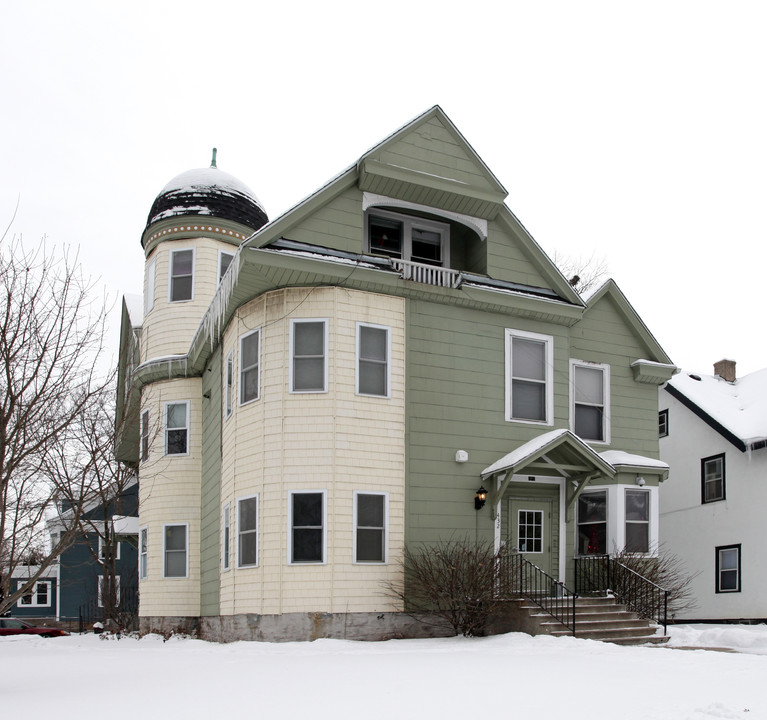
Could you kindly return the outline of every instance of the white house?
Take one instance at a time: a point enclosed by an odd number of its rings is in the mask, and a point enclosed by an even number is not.
[[[736,379],[734,361],[723,360],[715,364],[713,377],[682,372],[660,389],[659,428],[661,457],[670,467],[669,479],[661,488],[660,532],[663,545],[683,561],[690,573],[697,573],[693,584],[696,607],[676,620],[754,620],[767,618],[767,556],[764,551],[763,512],[767,502],[767,369]]]

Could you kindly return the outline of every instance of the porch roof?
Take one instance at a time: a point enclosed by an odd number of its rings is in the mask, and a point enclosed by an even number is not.
[[[531,440],[504,456],[482,471],[481,477],[485,479],[502,473],[508,476],[525,472],[541,476],[554,476],[572,478],[588,473],[598,472],[610,478],[615,476],[616,470],[610,462],[601,456],[576,435],[567,429],[560,429],[545,433]]]

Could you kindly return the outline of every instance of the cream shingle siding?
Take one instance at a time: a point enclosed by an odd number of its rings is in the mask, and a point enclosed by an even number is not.
[[[155,259],[155,300],[153,309],[145,317],[142,330],[141,361],[177,354],[185,354],[216,291],[218,283],[219,249],[231,253],[237,249],[234,245],[208,238],[193,238],[191,239],[167,240],[158,245],[148,260]],[[169,303],[169,266],[171,251],[194,249],[193,298],[188,301]]]
[[[201,402],[200,378],[191,378],[159,382],[145,388],[142,394],[142,410],[150,413],[151,442],[149,456],[140,466],[140,523],[148,528],[148,577],[140,582],[140,612],[141,616],[186,615],[200,615],[199,547],[200,525]],[[163,526],[169,524],[188,524],[188,578],[163,578]],[[164,420],[163,415],[166,402],[189,401],[189,454],[165,456]]]
[[[221,506],[232,503],[232,571],[221,575],[221,613],[347,612],[397,610],[381,593],[381,580],[397,578],[400,569],[396,562],[380,565],[353,565],[353,494],[356,489],[389,493],[388,557],[401,557],[404,534],[405,420],[404,395],[404,299],[333,288],[296,288],[271,292],[241,307],[224,334],[223,358],[235,348],[235,394],[239,399],[239,337],[261,327],[260,399],[240,407],[223,424]],[[326,318],[328,322],[328,391],[324,393],[289,393],[290,319]],[[288,537],[289,493],[296,490],[314,490],[326,492],[326,563],[319,565],[291,565],[288,561]],[[356,322],[372,323],[391,327],[391,398],[369,398],[355,394]],[[259,568],[237,569],[237,498],[259,495]]]

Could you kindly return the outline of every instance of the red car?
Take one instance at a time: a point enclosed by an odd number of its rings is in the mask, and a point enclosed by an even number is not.
[[[38,635],[44,637],[57,637],[69,635],[71,633],[57,628],[34,626],[24,621],[14,618],[0,618],[0,636],[25,634],[26,635]]]

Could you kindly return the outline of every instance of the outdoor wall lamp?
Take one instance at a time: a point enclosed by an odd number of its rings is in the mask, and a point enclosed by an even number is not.
[[[475,509],[479,510],[485,505],[487,497],[487,490],[483,487],[485,486],[481,486],[476,492],[474,501],[475,503]]]
[[[643,487],[645,485],[645,481],[644,477],[638,475],[635,480],[635,484],[639,486],[639,487]]]

